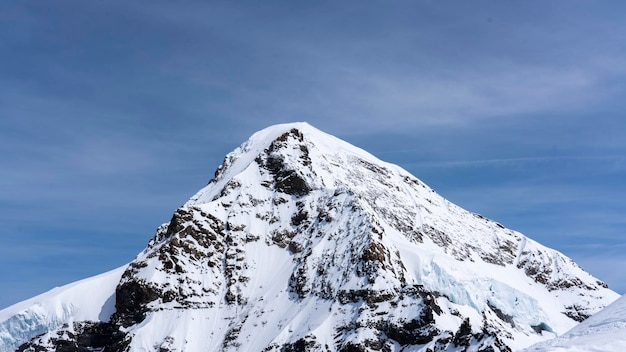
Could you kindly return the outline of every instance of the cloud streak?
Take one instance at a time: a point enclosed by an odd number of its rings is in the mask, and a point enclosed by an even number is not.
[[[574,155],[569,156],[546,156],[524,157],[501,158],[478,160],[461,160],[408,163],[408,165],[420,168],[424,167],[429,168],[454,168],[477,167],[487,167],[491,166],[498,167],[502,167],[531,164],[563,162],[577,162],[610,164],[617,168],[621,168],[626,160],[626,156],[620,155],[594,156]],[[404,150],[402,152],[412,151],[410,150]]]

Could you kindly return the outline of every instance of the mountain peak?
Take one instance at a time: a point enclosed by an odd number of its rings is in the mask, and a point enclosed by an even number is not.
[[[60,345],[60,336],[69,336],[62,342],[107,341],[108,345],[82,347],[157,351],[192,350],[225,351],[231,350],[280,351],[361,351],[409,349],[419,351],[477,350],[510,351],[564,332],[618,296],[563,255],[493,221],[452,204],[402,168],[379,160],[365,151],[303,123],[276,125],[253,134],[249,140],[227,155],[210,182],[174,213],[169,222],[161,225],[147,247],[128,266],[115,287],[115,311],[104,325],[79,323],[35,340],[27,348],[42,350]]]
[[[302,193],[310,190],[310,187],[323,188],[338,183],[337,179],[346,173],[341,171],[350,160],[358,160],[369,165],[388,165],[365,151],[331,135],[325,133],[305,122],[298,122],[271,126],[255,133],[245,142],[226,156],[223,162],[216,170],[213,178],[206,187],[191,198],[188,205],[212,201],[216,194],[211,193],[224,188],[228,182],[254,172],[254,168],[261,167],[268,171],[274,176],[277,188],[288,192]],[[265,184],[269,180],[256,180]]]

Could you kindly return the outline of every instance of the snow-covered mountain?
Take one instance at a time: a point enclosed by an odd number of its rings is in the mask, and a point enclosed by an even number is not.
[[[115,289],[126,267],[125,266],[108,272],[54,289],[25,301],[18,303],[0,311],[0,352],[14,351],[18,345],[31,339],[35,336],[47,333],[61,327],[66,324],[70,326],[73,322],[88,321],[108,321],[115,310]]]
[[[561,334],[618,298],[607,286],[578,267],[571,259],[493,221],[452,204],[402,168],[384,162],[362,150],[301,122],[270,127],[254,134],[248,141],[226,156],[211,182],[175,212],[169,223],[161,225],[147,247],[125,268],[58,289],[0,311],[0,351],[11,351],[38,334],[49,331],[20,347],[20,351],[73,351],[79,348],[114,351],[511,351]],[[97,290],[99,299],[85,298]]]
[[[626,295],[622,297],[602,310],[573,328],[565,334],[557,338],[536,344],[529,348],[524,350],[524,352],[554,352],[558,351],[565,352],[621,352],[626,351]]]

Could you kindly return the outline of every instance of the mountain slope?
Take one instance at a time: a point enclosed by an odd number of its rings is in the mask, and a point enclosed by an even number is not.
[[[602,310],[576,326],[565,334],[557,338],[540,343],[524,350],[526,352],[548,352],[552,351],[587,352],[621,352],[626,350],[626,295],[622,297]]]
[[[121,267],[108,272],[54,289],[25,301],[18,303],[0,311],[0,351],[13,351],[22,343],[29,340],[35,336],[57,329],[70,322],[77,321],[108,321],[115,310],[115,289],[126,267]]]
[[[617,298],[616,294],[564,256],[496,223],[452,204],[400,167],[380,161],[366,152],[303,123],[272,126],[257,133],[227,156],[212,181],[175,212],[170,222],[160,227],[146,249],[129,264],[117,285],[115,311],[108,323],[78,323],[37,339],[22,350],[51,350],[61,345],[136,351],[356,351],[375,350],[448,351],[481,350],[504,351],[520,348],[564,332]]]

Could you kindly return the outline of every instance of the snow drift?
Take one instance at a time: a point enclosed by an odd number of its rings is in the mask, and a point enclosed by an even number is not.
[[[536,344],[529,348],[524,350],[524,352],[554,352],[558,351],[565,352],[621,352],[626,351],[626,295],[622,297],[596,314],[581,323],[563,335],[551,340]]]

